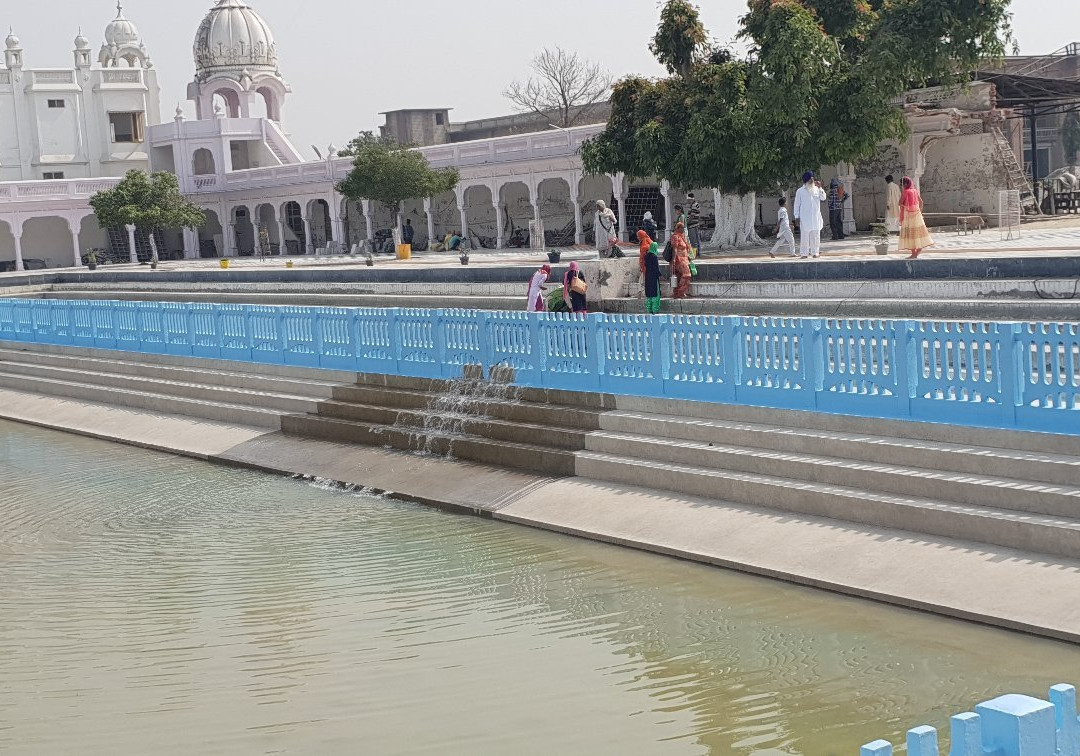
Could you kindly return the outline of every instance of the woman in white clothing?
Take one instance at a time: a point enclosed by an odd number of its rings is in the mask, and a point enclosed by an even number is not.
[[[796,192],[793,210],[794,220],[799,223],[800,231],[800,247],[799,256],[803,258],[812,257],[817,258],[820,254],[820,233],[824,226],[823,216],[821,210],[821,203],[828,198],[820,182],[816,180],[812,171],[807,171],[803,176],[804,185]]]

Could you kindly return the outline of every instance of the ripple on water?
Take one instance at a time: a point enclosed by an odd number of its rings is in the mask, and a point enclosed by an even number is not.
[[[948,715],[1005,689],[1041,693],[1051,682],[1080,679],[1080,655],[1075,649],[592,543],[407,505],[317,478],[290,481],[0,422],[0,753],[262,752],[377,753],[840,753],[925,720],[942,726]]]

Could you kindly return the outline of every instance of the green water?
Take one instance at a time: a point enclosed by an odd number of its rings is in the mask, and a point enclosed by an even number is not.
[[[1044,693],[1055,682],[1080,682],[1080,649],[618,548],[348,492],[0,422],[0,754],[268,753],[369,754],[854,754],[862,743],[884,735],[900,743],[904,730],[919,723],[946,725],[948,716],[1002,692]]]

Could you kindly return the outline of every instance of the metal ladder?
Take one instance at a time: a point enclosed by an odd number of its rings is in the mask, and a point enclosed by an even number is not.
[[[1027,175],[1019,164],[1012,146],[999,127],[994,127],[993,132],[996,146],[1008,175],[1009,188],[1019,191],[1021,205],[1025,214],[1041,214],[1030,182]]]

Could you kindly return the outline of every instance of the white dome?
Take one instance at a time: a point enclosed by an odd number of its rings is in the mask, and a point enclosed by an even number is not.
[[[275,40],[267,23],[244,0],[219,0],[201,23],[196,36],[194,50],[197,78],[205,80],[215,73],[230,74],[237,80],[246,69],[251,72],[277,74],[277,53]]]
[[[118,48],[127,45],[133,45],[138,46],[140,42],[140,35],[135,23],[123,17],[122,5],[117,3],[118,16],[106,26],[105,35],[106,43]]]
[[[87,38],[83,36],[80,29],[80,31],[78,35],[74,41],[75,48],[79,50],[85,50],[90,49],[90,44]]]
[[[10,50],[14,50],[20,46],[20,41],[18,37],[14,34],[13,30],[9,30],[9,34],[5,40],[6,48]]]

